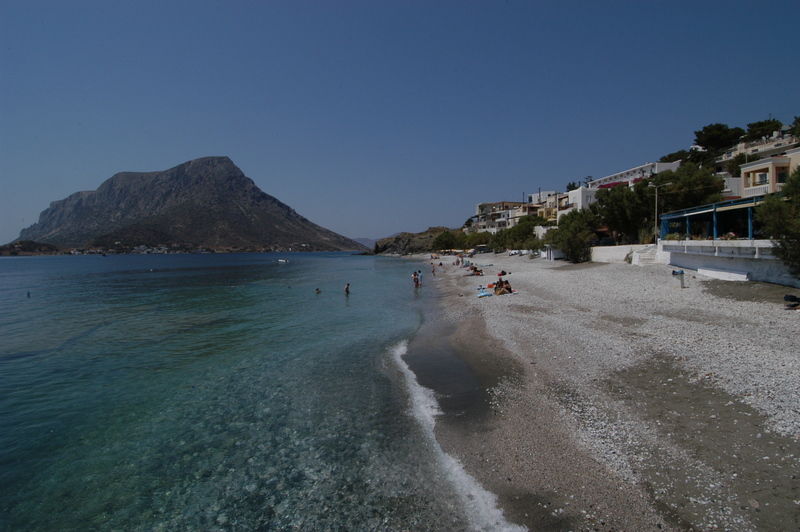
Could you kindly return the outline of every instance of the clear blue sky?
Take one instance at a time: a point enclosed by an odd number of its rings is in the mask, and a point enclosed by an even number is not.
[[[0,243],[12,240],[52,202],[80,190],[92,190],[117,171],[159,171],[200,156],[227,155],[260,187],[315,222],[351,237],[379,237],[403,230],[418,231],[432,225],[458,226],[472,213],[476,202],[521,199],[523,192],[563,188],[568,181],[590,175],[601,177],[691,145],[694,130],[714,121],[740,126],[772,116],[787,123],[800,113],[800,60],[796,47],[800,2],[672,1],[588,2],[458,1],[451,2],[245,1],[69,1],[1,0],[0,5]]]

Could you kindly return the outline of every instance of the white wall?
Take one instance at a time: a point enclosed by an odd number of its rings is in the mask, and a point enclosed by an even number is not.
[[[771,256],[769,249],[764,247],[769,241],[711,241],[707,242],[699,241],[678,242],[672,241],[660,241],[658,257],[668,264],[689,269],[707,268],[735,272],[749,273],[751,280],[780,284],[800,288],[800,280],[792,276],[784,264],[779,260]],[[715,244],[725,248],[720,250],[718,256],[699,252],[704,248]],[[750,251],[757,246],[763,250],[758,254],[763,258],[752,258]],[[685,251],[680,250],[680,244],[686,244]],[[751,256],[743,256],[746,252]]]
[[[624,263],[627,255],[633,251],[635,251],[649,247],[646,245],[622,245],[618,246],[597,246],[591,248],[591,259],[593,262],[612,263]]]

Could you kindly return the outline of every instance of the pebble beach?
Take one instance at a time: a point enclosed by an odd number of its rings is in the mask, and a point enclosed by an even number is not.
[[[687,272],[684,289],[668,265],[576,264],[517,256],[484,254],[471,259],[486,275],[468,277],[466,269],[453,266],[453,256],[440,259],[446,266],[427,278],[441,294],[439,314],[453,327],[448,339],[483,387],[486,411],[477,415],[461,412],[440,415],[436,427],[437,440],[487,489],[496,494],[508,520],[535,530],[797,530],[800,522],[800,312],[784,309],[783,294],[798,294],[798,289],[768,284],[712,281]],[[502,269],[516,294],[476,298],[478,287],[493,282]]]

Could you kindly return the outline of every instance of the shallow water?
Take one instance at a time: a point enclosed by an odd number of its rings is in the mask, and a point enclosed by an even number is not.
[[[135,530],[228,529],[459,529],[476,527],[464,506],[464,499],[491,495],[464,490],[464,481],[433,440],[431,426],[414,417],[413,384],[397,352],[420,326],[429,295],[409,287],[408,262],[384,258],[331,254],[198,255],[8,258],[0,264],[0,529],[26,530],[115,529]],[[344,297],[344,282],[352,282],[352,295]],[[436,407],[417,404],[417,413]],[[290,263],[277,264],[278,257],[289,257]]]

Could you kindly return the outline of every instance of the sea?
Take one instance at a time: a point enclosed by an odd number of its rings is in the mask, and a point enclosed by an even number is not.
[[[434,279],[417,290],[411,285],[411,271],[425,264],[396,258],[330,253],[6,257],[0,260],[0,530],[493,530],[515,528],[504,520],[495,500],[433,438],[439,409],[436,394],[421,386],[405,362],[409,344],[438,306]]]

